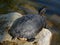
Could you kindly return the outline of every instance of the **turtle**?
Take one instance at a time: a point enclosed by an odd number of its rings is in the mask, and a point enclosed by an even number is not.
[[[11,27],[8,32],[12,37],[12,39],[16,38],[20,40],[23,39],[24,41],[24,39],[29,42],[31,42],[35,40],[35,36],[43,29],[41,28],[45,28],[46,26],[46,17],[38,14],[37,15],[33,14],[28,14],[20,18],[16,19]]]

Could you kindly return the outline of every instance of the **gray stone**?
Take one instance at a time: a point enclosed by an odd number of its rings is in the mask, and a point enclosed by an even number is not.
[[[5,14],[1,14],[0,17],[0,41],[4,40],[5,38],[6,37],[8,37],[5,39],[8,39],[9,36],[7,36],[9,34],[6,33],[12,25],[14,21],[18,18],[22,17],[22,14],[20,14],[16,12],[12,12],[12,13]]]

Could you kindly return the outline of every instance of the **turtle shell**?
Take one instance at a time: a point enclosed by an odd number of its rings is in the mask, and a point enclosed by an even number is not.
[[[28,38],[26,39],[31,40],[32,38],[32,41],[39,32],[40,32],[43,27],[45,27],[45,17],[43,16],[38,15],[34,15],[30,14],[31,15],[26,15],[20,18],[16,19],[9,31],[9,33],[12,37],[13,38]]]

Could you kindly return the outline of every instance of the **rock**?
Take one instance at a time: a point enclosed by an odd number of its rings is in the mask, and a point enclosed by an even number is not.
[[[28,4],[23,4],[25,5],[21,5],[19,9],[24,11],[25,14],[36,14],[34,15],[38,14],[38,10],[34,7]]]
[[[3,13],[8,13],[14,11],[20,12],[20,13],[24,14],[25,12],[29,13],[34,13],[35,14],[39,12],[35,9],[35,8],[39,6],[41,5],[39,5],[35,2],[34,2],[27,0],[5,0],[7,1],[3,0],[4,1],[1,0],[0,3],[0,14]],[[30,5],[28,6],[30,7],[25,6],[22,5]],[[23,6],[23,8],[26,8],[24,9],[22,9],[21,6]],[[13,2],[14,2],[14,3],[13,4]],[[29,12],[27,12],[27,11],[28,11]]]
[[[58,24],[60,23],[60,16],[59,16],[55,14],[56,15],[52,15],[50,18],[50,20],[51,20]]]
[[[7,40],[4,41],[0,44],[2,45],[6,44],[7,45],[11,45],[9,44],[14,45],[14,44],[17,45],[60,45],[60,35],[59,31],[51,30],[43,28],[41,32],[36,36],[36,40],[32,42],[22,42],[22,41],[15,39],[17,40],[9,40],[11,41]],[[6,39],[8,37],[9,36],[5,35]],[[8,39],[9,39],[10,38],[8,38]],[[7,36],[7,37],[6,37],[6,36]]]
[[[40,32],[39,36],[40,34],[39,42],[38,40],[38,45],[50,45],[50,41],[52,36],[51,30],[50,32],[48,29],[44,29]]]
[[[60,31],[60,16],[55,14],[53,15],[47,16],[48,20],[49,20],[53,23],[55,27],[59,28]]]
[[[37,45],[60,45],[60,41],[59,37],[60,39],[60,35],[59,31],[54,30],[42,29],[42,30],[37,37],[41,37],[37,39],[39,40],[38,41]]]
[[[36,40],[32,42],[22,42],[22,41],[15,39],[15,40],[11,40],[12,37],[7,33],[7,31],[5,30],[6,27],[8,27],[8,26],[11,27],[11,25],[13,24],[14,20],[16,20],[17,18],[22,17],[22,15],[16,12],[13,12],[14,13],[2,14],[0,15],[0,41],[1,42],[0,45],[60,45],[60,31],[57,29],[54,30],[54,29],[45,29],[44,27],[41,32],[36,36]],[[4,22],[5,20],[6,19],[7,22]],[[6,17],[5,19],[4,17]],[[3,32],[1,32],[3,30]],[[11,21],[9,22],[9,21]],[[4,24],[2,25],[2,24]],[[6,24],[8,24],[6,25]],[[7,26],[5,27],[5,26]],[[8,14],[9,14],[9,15]],[[3,20],[3,21],[2,20]],[[3,22],[3,23],[2,23]],[[2,27],[2,28],[1,27]]]
[[[16,12],[12,12],[12,13],[5,14],[1,14],[0,17],[0,41],[8,39],[9,40],[8,36],[9,38],[9,35],[7,33],[7,32],[12,25],[14,21],[18,18],[22,17],[22,14],[20,14]]]
[[[0,43],[0,45],[19,45],[15,42],[3,41],[4,42]]]

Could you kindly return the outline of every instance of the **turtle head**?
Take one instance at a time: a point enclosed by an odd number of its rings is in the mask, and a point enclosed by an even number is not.
[[[46,6],[44,6],[39,9],[39,14],[43,16],[45,16],[46,12],[46,8],[47,10]]]

